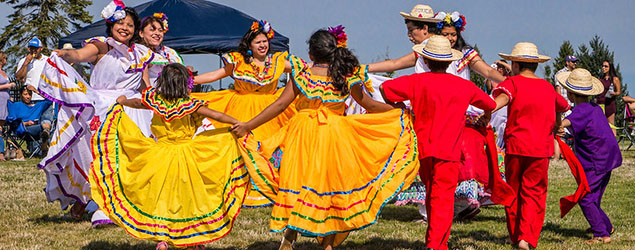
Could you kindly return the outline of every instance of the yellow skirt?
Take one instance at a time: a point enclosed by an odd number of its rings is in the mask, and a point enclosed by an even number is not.
[[[284,89],[282,88],[277,90],[274,94],[247,93],[234,90],[226,90],[203,93],[192,93],[192,97],[200,100],[204,100],[208,102],[208,108],[225,113],[239,120],[244,122],[248,121],[257,115],[278,98]],[[256,138],[263,139],[267,138],[274,134],[282,127],[287,124],[291,117],[296,113],[293,103],[280,115],[252,131]],[[273,205],[268,199],[254,189],[252,189],[245,200],[243,206],[251,208],[268,206]],[[224,124],[214,120],[208,120],[216,127],[230,126],[228,124]]]
[[[417,155],[416,138],[408,111],[397,109],[382,113],[346,116],[345,117],[324,109],[305,109],[298,112],[286,126],[273,136],[263,141],[256,141],[250,134],[238,141],[249,173],[256,188],[275,203],[272,211],[270,229],[278,233],[288,227],[310,236],[325,236],[330,234],[343,233],[364,228],[376,222],[382,207],[404,188],[408,187],[416,177],[419,166]],[[281,151],[280,168],[275,168],[273,156]]]
[[[92,198],[109,218],[136,238],[167,242],[175,246],[181,247],[206,243],[222,238],[230,232],[249,188],[249,177],[244,166],[236,141],[226,127],[201,133],[193,139],[185,138],[176,140],[160,139],[156,143],[153,139],[145,137],[134,123],[123,111],[120,105],[115,105],[108,114],[104,122],[93,137],[92,143],[94,159],[90,174]]]

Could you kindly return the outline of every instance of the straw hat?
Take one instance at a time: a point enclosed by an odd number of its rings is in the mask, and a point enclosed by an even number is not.
[[[426,58],[437,61],[455,61],[463,58],[463,53],[457,50],[451,48],[449,40],[443,36],[438,35],[434,35],[428,39],[426,45],[420,44],[416,45],[411,48],[420,55]]]
[[[65,50],[70,49],[74,49],[71,43],[64,43],[62,49]]]
[[[538,54],[538,50],[535,44],[527,42],[518,42],[514,47],[510,56],[510,54],[499,53],[499,56],[507,60],[523,62],[537,63],[541,63],[550,60],[550,57]]]
[[[418,4],[420,5],[415,5],[411,11],[410,14],[404,12],[400,12],[400,15],[406,19],[411,20],[417,21],[432,22],[434,23],[442,21],[442,19],[433,18],[434,16],[434,12],[432,8],[430,6],[426,5]]]
[[[569,91],[581,95],[590,96],[597,95],[603,92],[604,87],[600,80],[592,76],[588,70],[581,68],[577,68],[570,72],[564,72],[557,75],[556,76],[557,81],[564,87]]]

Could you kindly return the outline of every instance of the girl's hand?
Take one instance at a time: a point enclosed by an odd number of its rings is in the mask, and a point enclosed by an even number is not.
[[[246,135],[251,129],[247,122],[239,122],[233,125],[232,124],[231,131],[238,137],[242,137]]]
[[[67,51],[66,50],[56,49],[51,53],[57,53],[58,57],[63,58],[66,54]]]
[[[122,95],[120,96],[116,99],[116,102],[119,104],[124,101],[128,99],[127,98],[125,95]]]
[[[15,82],[11,82],[8,84],[9,88],[12,88],[16,86]]]

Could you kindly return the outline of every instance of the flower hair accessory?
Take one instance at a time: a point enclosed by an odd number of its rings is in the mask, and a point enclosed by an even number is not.
[[[263,20],[259,20],[261,21],[255,21],[253,22],[251,27],[250,30],[255,31],[261,31],[267,35],[265,36],[269,39],[272,39],[275,35],[275,34],[269,23]]]
[[[126,12],[123,10],[126,8],[122,1],[120,0],[114,0],[108,4],[101,12],[101,16],[109,23],[113,23],[126,17]]]
[[[188,73],[189,73],[188,84],[188,89],[191,90],[193,89],[194,85],[194,78],[193,73],[189,70],[191,69],[187,69]]]
[[[337,42],[337,47],[341,47],[346,48],[347,46],[347,36],[345,32],[344,31],[344,27],[341,25],[339,25],[335,27],[330,27],[326,30],[330,33],[336,38]]]
[[[161,21],[163,28],[163,33],[166,33],[168,30],[168,18],[166,14],[162,13],[154,13],[153,16],[161,20]]]
[[[443,21],[437,23],[437,27],[438,29],[442,29],[445,23],[453,26],[457,28],[457,30],[460,30],[461,32],[465,30],[466,20],[465,22],[465,17],[458,12],[456,11],[455,11],[450,14],[448,14],[444,12],[439,12],[435,14],[434,18],[442,19]]]

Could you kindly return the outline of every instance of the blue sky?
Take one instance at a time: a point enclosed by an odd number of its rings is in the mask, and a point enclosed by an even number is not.
[[[417,1],[395,0],[323,0],[315,1],[293,0],[215,0],[215,2],[235,8],[258,19],[268,20],[277,31],[290,38],[290,52],[308,60],[306,41],[312,32],[320,28],[343,24],[349,37],[348,45],[364,64],[384,59],[386,54],[393,59],[409,53],[412,45],[407,39],[405,26],[399,12],[409,12],[415,4],[428,4],[436,11],[457,11],[466,16],[466,31],[462,34],[469,44],[478,46],[485,61],[490,63],[498,59],[497,52],[510,53],[515,42],[526,41],[536,43],[540,53],[550,56],[557,56],[559,47],[564,40],[569,40],[576,47],[583,43],[588,43],[594,35],[598,34],[615,54],[615,63],[620,64],[624,82],[630,85],[629,90],[635,90],[635,59],[630,41],[635,39],[633,10],[635,10],[635,1],[622,0],[618,1],[555,1],[551,0],[517,1],[494,0],[490,1]],[[184,59],[187,65],[192,65],[201,72],[211,71],[219,67],[218,57],[211,55],[185,55]],[[104,0],[94,0],[93,5],[88,8],[95,21],[99,19],[99,12],[109,2]],[[0,28],[8,24],[7,16],[13,11],[7,4],[0,4]],[[141,0],[123,0],[127,6],[136,6],[147,1]],[[398,74],[411,74],[413,70],[401,70]],[[231,80],[226,80],[222,82],[225,86]]]

